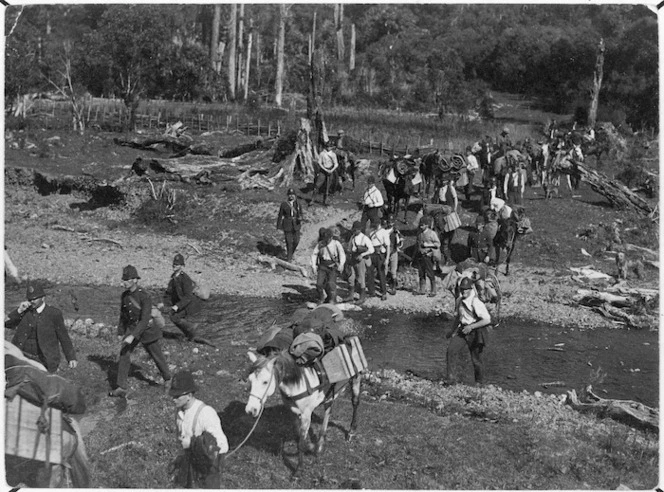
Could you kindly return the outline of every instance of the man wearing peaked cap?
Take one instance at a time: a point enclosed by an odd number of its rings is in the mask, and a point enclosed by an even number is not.
[[[300,240],[300,232],[303,217],[301,207],[296,197],[294,188],[289,188],[287,192],[287,200],[281,203],[278,215],[276,227],[284,232],[286,247],[286,261],[291,262]]]
[[[191,317],[201,312],[202,308],[202,302],[194,293],[195,286],[194,282],[191,278],[184,270],[185,264],[185,260],[182,254],[177,253],[174,258],[172,263],[173,271],[163,298],[163,302],[157,306],[161,309],[165,305],[171,305],[169,316],[174,325],[179,328],[190,341],[194,340],[197,324],[191,320]]]
[[[178,468],[187,467],[178,476],[183,478],[180,483],[175,484],[181,487],[192,488],[221,488],[220,477],[219,455],[229,452],[228,440],[223,431],[220,419],[216,411],[210,406],[193,396],[198,389],[191,372],[187,371],[180,371],[174,375],[169,392],[174,401],[177,411],[176,421],[178,432],[178,438],[185,453],[176,460]],[[197,447],[191,445],[194,438],[201,439],[209,438],[216,444],[217,456],[210,468],[206,470],[201,470],[194,466],[187,466],[192,460]]]
[[[61,346],[70,368],[77,368],[77,358],[76,353],[64,322],[63,314],[60,310],[45,303],[45,292],[40,284],[28,284],[25,301],[21,302],[18,308],[9,313],[5,325],[8,329],[17,329],[11,342],[22,350],[25,355],[32,359],[41,362],[51,374],[57,371],[60,361],[60,348]]]
[[[131,364],[131,355],[140,341],[146,351],[155,363],[164,381],[167,391],[170,386],[171,375],[165,358],[162,352],[159,341],[162,337],[161,326],[152,319],[152,302],[149,295],[138,286],[139,275],[137,269],[133,265],[128,265],[122,269],[122,283],[125,290],[121,295],[120,318],[118,325],[117,334],[121,344],[117,373],[116,387],[108,395],[114,397],[127,397],[129,371]]]

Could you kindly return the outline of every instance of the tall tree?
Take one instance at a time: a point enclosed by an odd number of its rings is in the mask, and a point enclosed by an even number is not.
[[[214,13],[212,21],[210,48],[210,57],[212,69],[219,73],[221,68],[220,63],[219,40],[221,17],[221,4],[214,4]]]
[[[603,38],[599,43],[595,68],[593,76],[593,85],[591,91],[591,97],[590,106],[588,114],[588,123],[590,127],[594,127],[596,123],[599,99],[599,95],[601,88],[603,76],[604,57],[605,49]]]
[[[234,101],[236,97],[236,64],[237,32],[237,4],[231,4],[231,12],[229,22],[228,35],[229,39],[228,60],[228,71],[227,75],[228,79],[229,95],[230,100]]]
[[[284,76],[284,60],[285,38],[285,30],[287,11],[286,5],[282,3],[278,7],[279,12],[278,19],[279,19],[276,49],[276,63],[275,90],[275,103],[278,107],[282,107],[283,80]]]
[[[246,54],[246,58],[244,80],[244,102],[248,101],[249,82],[250,70],[251,62],[250,64],[252,46],[253,36],[253,20],[251,17],[249,20],[249,26],[247,43]]]

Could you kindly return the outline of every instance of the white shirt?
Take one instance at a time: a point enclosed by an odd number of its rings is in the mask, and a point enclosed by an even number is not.
[[[349,245],[348,249],[353,253],[357,253],[358,247],[362,246],[367,248],[366,252],[361,254],[360,257],[364,258],[374,253],[375,251],[374,247],[370,239],[364,234],[361,232],[356,235],[351,237],[349,241]]]
[[[371,233],[371,241],[373,246],[375,250],[381,253],[388,253],[390,249],[390,234],[386,229],[382,228]]]
[[[462,298],[457,307],[457,315],[462,326],[466,326],[482,319],[490,320],[491,318],[489,313],[485,305],[476,295],[473,288],[472,294],[467,298]]]
[[[332,239],[327,246],[323,247],[321,255],[324,260],[334,260],[338,265],[338,270],[342,272],[346,261],[345,251],[339,241]],[[311,264],[314,271],[317,271],[318,267],[318,258],[320,250],[318,242],[311,256]]]
[[[363,204],[370,208],[381,207],[385,204],[381,193],[375,185],[373,185],[366,190],[363,196]]]
[[[190,447],[192,437],[201,435],[205,430],[214,436],[220,449],[220,454],[228,452],[229,448],[227,438],[222,429],[219,417],[213,408],[199,400],[194,398],[192,406],[186,410],[178,410],[177,417],[178,438],[185,450]],[[195,428],[193,428],[194,420],[200,406],[204,406],[198,415]]]
[[[467,168],[469,171],[474,171],[480,168],[477,160],[475,156],[472,154],[470,154],[466,156]]]

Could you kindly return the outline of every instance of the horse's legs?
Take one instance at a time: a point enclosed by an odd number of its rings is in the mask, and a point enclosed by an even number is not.
[[[361,391],[361,381],[363,375],[359,374],[351,380],[351,398],[353,409],[352,417],[349,431],[347,435],[347,441],[350,441],[356,432],[357,426],[357,416],[358,408],[360,403]]]
[[[328,425],[332,406],[332,402],[326,404],[325,407],[323,420],[318,438],[315,452],[317,455],[321,453],[323,449],[325,441],[326,432]]]
[[[294,472],[294,474],[298,473],[303,463],[304,453],[306,451],[311,453],[314,449],[313,443],[309,440],[309,431],[311,423],[311,412],[308,415],[302,414],[297,415],[296,425],[298,434],[298,465]]]

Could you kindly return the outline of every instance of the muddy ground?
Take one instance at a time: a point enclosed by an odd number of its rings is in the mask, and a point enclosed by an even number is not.
[[[285,196],[285,188],[245,190],[229,181],[207,186],[168,181],[167,188],[177,190],[177,207],[170,220],[147,220],[143,205],[152,194],[148,181],[132,176],[123,181],[133,191],[125,204],[99,207],[85,191],[39,195],[30,179],[30,168],[55,175],[91,176],[111,182],[130,175],[130,167],[137,157],[167,157],[168,149],[147,152],[114,145],[114,134],[92,133],[84,137],[32,131],[24,140],[35,144],[35,148],[14,148],[15,136],[7,140],[5,167],[5,242],[22,276],[45,282],[52,303],[63,309],[66,319],[85,318],[112,328],[118,316],[113,307],[118,301],[91,294],[75,301],[70,294],[83,286],[119,286],[122,267],[130,263],[139,269],[142,284],[155,292],[165,288],[174,254],[181,251],[187,259],[187,270],[208,284],[214,294],[283,298],[302,303],[315,300],[314,278],[278,267],[274,270],[259,261],[259,255],[283,255],[283,234],[275,228],[278,206]],[[526,208],[535,233],[521,239],[512,260],[511,276],[499,275],[504,294],[502,316],[590,328],[625,328],[591,310],[574,304],[572,297],[583,284],[572,279],[571,267],[587,266],[614,276],[616,269],[606,227],[617,221],[623,241],[658,250],[657,227],[631,211],[615,211],[602,196],[583,185],[573,195],[563,188],[563,197],[545,201],[539,188],[526,189]],[[173,457],[172,426],[153,423],[153,417],[170,419],[173,414],[150,375],[154,370],[142,355],[138,360],[148,377],[131,381],[136,395],[124,409],[106,398],[115,357],[115,342],[76,335],[74,341],[85,359],[79,370],[66,370],[64,374],[83,386],[90,406],[85,425],[89,447],[94,458],[96,486],[158,488],[167,486],[166,461]],[[359,484],[371,488],[480,488],[488,485],[499,488],[578,488],[595,485],[601,488],[618,485],[619,476],[593,471],[593,480],[580,473],[570,479],[521,474],[523,457],[516,457],[515,472],[494,482],[475,482],[457,474],[451,483],[447,472],[429,476],[425,466],[418,475],[388,476],[388,465],[405,437],[395,435],[375,459],[348,465],[341,442],[335,442],[324,464],[332,475],[311,471],[302,482],[292,482],[280,464],[269,463],[267,473],[251,476],[250,469],[237,463],[229,467],[227,487],[246,488],[351,488]],[[247,341],[237,340],[223,348],[192,347],[170,339],[164,345],[173,368],[188,368],[196,372],[209,404],[224,410],[224,421],[237,419],[238,427],[230,431],[231,446],[238,443],[249,424],[237,404],[245,390],[236,387],[238,375],[244,371]],[[360,215],[357,204],[367,179],[361,175],[353,191],[348,182],[343,193],[333,197],[329,206],[311,201],[311,187],[296,182],[297,192],[304,205],[305,223],[295,262],[306,267],[320,227],[339,226],[343,233]],[[436,298],[412,295],[416,271],[406,264],[401,272],[401,289],[386,301],[374,297],[364,307],[407,311],[452,311],[453,297],[441,290]],[[420,398],[397,376],[396,390],[389,388],[391,378],[376,376],[369,392],[369,406],[375,415],[392,412],[403,400],[412,402]],[[367,438],[357,443],[357,455],[369,457],[385,436],[385,428],[367,422]],[[432,415],[418,407],[423,427],[413,432],[424,432],[430,418],[463,419],[456,413],[450,417],[444,406],[426,398],[424,407],[436,409]],[[148,433],[150,445],[121,451],[129,471],[117,470],[115,453],[99,455],[114,446],[132,441],[142,443]],[[285,438],[264,432],[254,442],[258,454],[248,454],[250,463],[262,463],[274,452],[255,443]],[[643,278],[630,277],[627,285],[658,288],[658,270],[646,265]],[[217,134],[208,137],[218,149],[233,147],[250,139]],[[461,219],[465,227],[474,222],[474,203],[462,201]],[[467,228],[458,233],[454,256],[463,259]],[[155,452],[159,458],[155,473],[145,477],[144,468]],[[374,481],[361,481],[362,470],[371,470],[385,466]],[[24,286],[7,285],[5,300],[15,300]],[[399,224],[409,243],[414,241],[414,228],[407,221]],[[632,486],[651,487],[650,478],[631,481]],[[494,388],[500,401],[518,401]],[[412,443],[413,449],[438,455],[441,451],[424,451],[420,442]],[[341,469],[351,470],[350,477],[333,476]],[[373,161],[369,171],[376,172],[376,156],[365,156]],[[411,458],[399,455],[398,469]],[[547,402],[555,407],[555,414],[560,413],[560,402]],[[482,427],[495,420],[484,415]],[[395,399],[388,409],[379,402]],[[572,417],[564,409],[565,423]],[[570,455],[570,463],[582,458]],[[446,392],[443,398],[458,398]],[[146,427],[136,434],[137,425]]]

